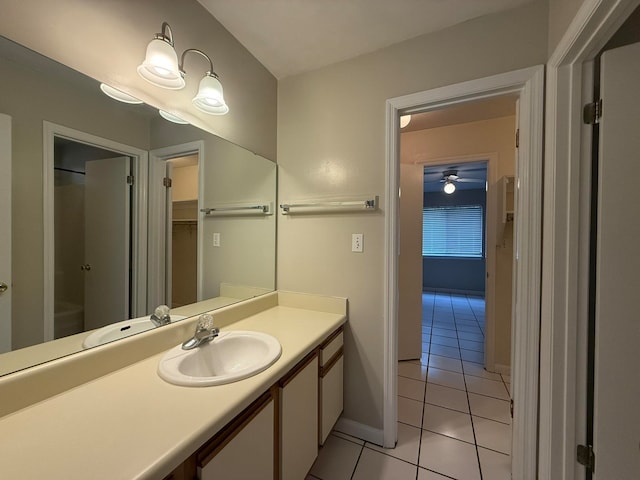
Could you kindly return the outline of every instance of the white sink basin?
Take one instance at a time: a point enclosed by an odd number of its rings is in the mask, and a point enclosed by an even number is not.
[[[96,330],[86,337],[83,342],[83,348],[88,348],[93,347],[107,343],[155,328],[155,326],[148,317],[140,317],[138,318],[123,321],[105,326]],[[187,317],[180,315],[171,315],[171,323],[183,319]]]
[[[159,376],[170,383],[184,386],[208,386],[225,384],[241,380],[257,374],[263,371],[273,364],[281,355],[281,346],[277,339],[269,335],[260,332],[238,331],[221,332],[213,341],[191,350],[183,350],[180,344],[167,352],[162,358],[159,364],[158,371]]]

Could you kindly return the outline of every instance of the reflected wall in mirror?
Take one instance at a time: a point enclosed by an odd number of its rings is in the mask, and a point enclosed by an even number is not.
[[[275,289],[275,214],[204,215],[200,209],[258,204],[276,205],[276,164],[196,127],[167,122],[150,106],[121,104],[101,94],[96,81],[0,37],[0,88],[7,93],[0,98],[0,112],[11,119],[0,123],[0,144],[3,135],[11,139],[11,156],[0,160],[0,176],[11,175],[12,250],[0,254],[12,259],[9,273],[0,270],[0,281],[10,285],[0,297],[0,354],[0,375],[81,350],[89,329],[119,322],[118,330],[139,331],[127,318],[148,317],[159,304],[170,303],[176,316],[189,316]],[[118,216],[99,209],[114,205],[111,194],[119,198]],[[88,284],[115,263],[119,266],[94,285]],[[119,310],[108,313],[112,295],[118,296]],[[106,184],[88,191],[88,177]],[[124,185],[105,181],[116,171],[115,177],[126,180]],[[62,248],[72,240],[76,245],[70,249]],[[96,305],[86,305],[92,295]],[[176,186],[166,187],[170,177]],[[98,153],[97,147],[109,153]]]

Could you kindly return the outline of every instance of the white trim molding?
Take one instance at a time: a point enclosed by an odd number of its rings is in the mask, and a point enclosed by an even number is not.
[[[43,290],[43,313],[44,341],[54,340],[54,312],[55,256],[54,243],[55,239],[54,218],[54,137],[60,137],[126,155],[133,159],[134,188],[131,233],[134,246],[130,252],[133,269],[131,288],[131,318],[146,314],[147,280],[147,184],[148,152],[144,150],[50,122],[43,121],[43,250],[43,273],[44,277]]]
[[[524,479],[536,478],[537,457],[538,397],[540,298],[541,228],[544,66],[537,66],[391,99],[386,101],[386,188],[385,209],[386,213],[385,264],[385,354],[383,411],[384,447],[393,447],[397,438],[397,288],[399,156],[399,116],[403,114],[434,109],[480,99],[511,93],[520,95],[520,157],[518,170],[519,202],[516,228],[520,228],[516,250],[519,256],[515,274],[517,290],[517,303],[514,311],[517,316],[515,334],[517,350],[512,387],[517,419],[514,423],[514,440],[512,450],[512,477]]]
[[[543,280],[541,311],[540,374],[540,417],[538,478],[542,480],[570,480],[584,478],[585,469],[576,462],[575,446],[585,440],[586,424],[586,376],[588,276],[590,187],[590,165],[591,161],[590,130],[582,124],[582,105],[592,96],[591,62],[613,34],[639,4],[640,0],[584,0],[571,24],[550,58],[547,66],[545,136],[544,224],[542,276]]]
[[[378,445],[382,445],[383,441],[383,430],[375,428],[346,418],[340,417],[337,422],[334,428],[336,431],[341,432],[366,441]]]
[[[5,284],[8,288],[4,293],[0,292],[0,353],[10,352],[12,348],[12,293],[13,289],[12,254],[12,175],[12,116],[0,113],[0,207],[3,211],[2,217],[3,225],[0,235],[0,244],[2,248],[2,258],[0,258],[0,282]]]

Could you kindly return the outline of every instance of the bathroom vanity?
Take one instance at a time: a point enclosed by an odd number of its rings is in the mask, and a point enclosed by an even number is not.
[[[342,410],[342,359],[343,325],[346,320],[346,299],[281,292],[276,292],[214,311],[214,320],[221,330],[246,330],[266,333],[276,338],[283,348],[280,358],[266,370],[240,381],[208,387],[184,387],[171,384],[158,377],[158,365],[165,352],[191,335],[197,318],[189,319],[83,352],[66,360],[72,366],[56,364],[64,359],[0,378],[0,398],[20,396],[14,410],[0,418],[0,478],[95,479],[151,479],[234,478],[303,479],[316,457],[318,449]],[[55,384],[59,381],[70,388],[56,393]],[[131,362],[120,369],[117,361],[124,356]],[[42,399],[42,389],[53,394]],[[69,375],[79,377],[76,385]],[[107,372],[110,363],[117,366]],[[94,366],[97,374],[90,379]]]

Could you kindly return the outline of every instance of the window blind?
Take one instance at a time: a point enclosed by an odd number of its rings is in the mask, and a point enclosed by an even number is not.
[[[468,206],[457,206],[427,207],[423,209],[423,256],[468,257],[483,257],[483,207],[479,205],[470,205]]]

